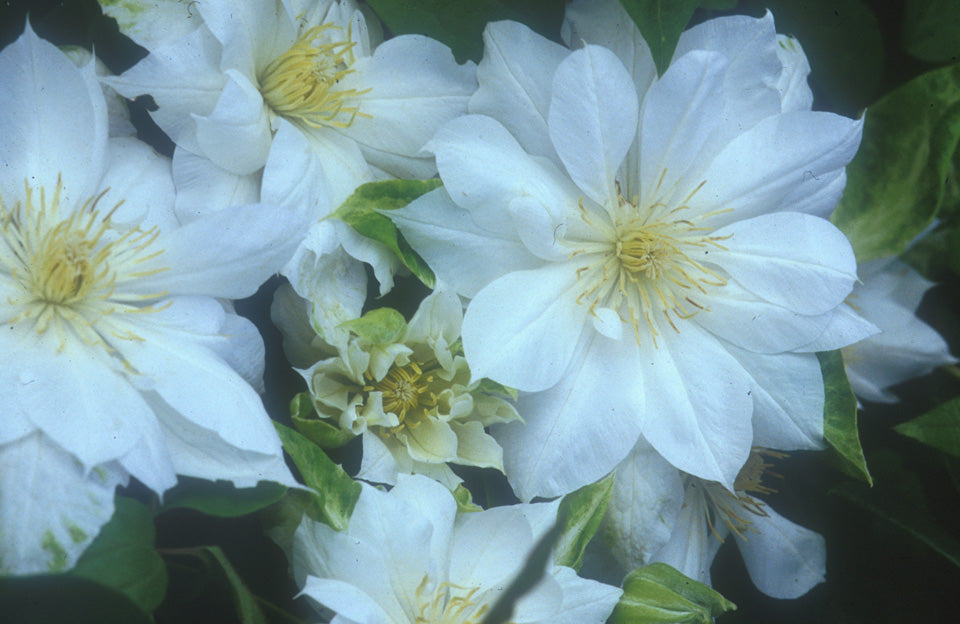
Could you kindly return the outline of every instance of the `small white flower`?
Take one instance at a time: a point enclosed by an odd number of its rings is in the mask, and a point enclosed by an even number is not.
[[[172,213],[173,191],[169,162],[130,137],[108,138],[107,106],[91,62],[80,70],[57,48],[37,38],[28,25],[24,34],[0,53],[0,105],[5,113],[0,120],[0,348],[6,364],[0,371],[0,570],[15,574],[69,568],[112,513],[112,490],[132,475],[159,494],[176,483],[176,473],[251,486],[261,480],[295,483],[282,458],[281,445],[257,394],[238,371],[255,383],[263,369],[263,343],[253,324],[235,314],[224,299],[249,296],[292,252],[291,236],[302,224],[291,212],[248,205],[180,227]]]
[[[517,407],[526,419],[492,431],[504,448],[506,472],[520,499],[561,494],[602,477],[626,456],[641,434],[678,469],[730,487],[752,444],[789,449],[783,439],[813,449],[822,446],[822,378],[814,351],[841,347],[876,330],[840,306],[856,280],[854,254],[844,235],[826,220],[844,186],[844,168],[859,144],[862,123],[831,114],[786,108],[807,101],[796,93],[797,53],[782,56],[771,18],[727,18],[707,22],[683,34],[669,69],[657,79],[649,51],[624,12],[617,28],[600,11],[567,18],[582,33],[592,28],[613,38],[611,50],[588,44],[572,53],[512,22],[488,25],[485,56],[478,69],[480,87],[466,116],[445,125],[429,144],[445,186],[392,213],[407,239],[432,267],[440,283],[471,299],[463,323],[464,351],[473,372],[528,393]],[[754,439],[752,418],[755,411],[764,414]]]
[[[472,382],[469,368],[458,348],[462,311],[458,296],[438,291],[425,298],[408,326],[400,314],[383,308],[342,326],[357,332],[335,358],[324,359],[303,372],[319,414],[347,432],[363,435],[363,458],[358,477],[373,482],[394,484],[399,473],[423,473],[454,489],[460,481],[446,463],[502,469],[502,449],[483,427],[519,419],[515,408],[504,399],[483,391],[479,380]],[[384,333],[383,339],[371,339],[374,333]]]
[[[337,613],[332,621],[341,624],[478,624],[519,571],[531,549],[556,519],[557,503],[517,505],[457,515],[455,500],[445,488],[423,476],[401,476],[396,487],[387,494],[365,484],[346,531],[340,532],[305,518],[294,537],[293,566],[295,579],[305,595]],[[621,589],[578,577],[571,568],[548,564],[545,577],[517,602],[512,621],[559,624],[598,624],[606,621],[621,593]]]
[[[764,473],[771,466],[763,460],[765,456],[779,458],[783,454],[755,448],[739,472],[732,491],[715,482],[705,481],[676,470],[645,443],[641,442],[617,468],[615,483],[603,529],[604,536],[615,559],[628,571],[653,562],[667,563],[688,576],[709,585],[711,581],[710,568],[718,549],[725,539],[734,539],[746,564],[748,573],[759,590],[774,598],[797,598],[824,580],[826,547],[823,537],[782,517],[755,496],[773,493],[768,477],[765,484]]]
[[[949,346],[934,329],[919,319],[915,313],[925,292],[935,285],[906,264],[893,258],[872,261],[858,267],[862,282],[856,285],[847,301],[860,315],[880,328],[881,333],[843,348],[844,363],[851,386],[859,398],[875,402],[892,403],[898,400],[889,387],[912,378],[927,374],[937,367],[958,362],[949,352]]]

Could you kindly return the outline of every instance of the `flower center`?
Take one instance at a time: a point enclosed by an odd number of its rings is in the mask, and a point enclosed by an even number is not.
[[[428,574],[424,576],[415,593],[419,603],[419,608],[414,620],[414,624],[480,624],[489,609],[490,604],[482,604],[477,601],[476,596],[481,587],[466,588],[450,583],[441,583],[433,592]]]
[[[357,116],[370,116],[360,112],[357,98],[370,90],[337,89],[336,85],[346,76],[354,71],[349,67],[354,61],[353,49],[355,45],[348,30],[345,40],[332,39],[332,35],[343,30],[332,24],[321,24],[304,31],[291,48],[266,66],[259,77],[260,89],[265,102],[278,115],[298,120],[313,128],[328,126],[341,128],[350,126]]]
[[[135,306],[130,304],[161,295],[124,295],[117,293],[117,286],[125,280],[154,274],[166,269],[143,270],[139,265],[163,253],[152,245],[160,233],[155,228],[145,231],[136,228],[120,233],[111,227],[110,217],[119,204],[104,215],[96,209],[102,194],[89,200],[79,209],[65,214],[60,205],[61,184],[59,180],[50,199],[42,187],[39,191],[39,202],[34,189],[25,184],[25,200],[9,210],[0,199],[0,273],[10,276],[12,288],[5,289],[6,302],[14,311],[13,317],[0,319],[10,325],[32,319],[34,329],[41,335],[54,325],[63,340],[69,327],[88,344],[105,344],[93,327],[103,316],[120,311],[150,312],[157,309],[151,306]]]
[[[659,322],[666,321],[673,330],[679,332],[676,319],[688,319],[709,308],[699,297],[727,283],[724,277],[702,261],[695,259],[711,248],[725,249],[721,243],[726,237],[710,236],[712,229],[698,224],[719,212],[690,216],[681,213],[691,210],[688,203],[703,183],[678,206],[672,208],[659,202],[645,208],[622,197],[618,187],[616,205],[589,212],[580,201],[580,216],[593,232],[593,240],[567,242],[576,249],[570,256],[581,256],[586,264],[577,271],[578,278],[584,287],[576,302],[589,306],[591,314],[597,307],[613,309],[623,322],[632,326],[637,343],[641,344],[640,325],[645,322],[656,347]]]
[[[382,380],[373,385],[364,386],[363,391],[378,391],[382,393],[382,403],[384,412],[395,413],[399,421],[398,426],[378,428],[382,437],[396,436],[404,430],[418,426],[425,420],[430,410],[437,406],[437,395],[429,389],[436,378],[429,368],[425,373],[417,362],[412,361],[402,366],[394,364]]]
[[[779,459],[786,458],[786,454],[766,449],[755,447],[734,481],[734,494],[719,484],[689,477],[688,486],[699,487],[708,503],[706,521],[712,533],[722,542],[723,540],[714,528],[718,521],[722,522],[741,539],[746,539],[746,531],[754,531],[751,516],[768,516],[764,503],[753,498],[750,493],[763,495],[775,493],[775,489],[763,485],[762,480],[765,474],[781,476],[768,471],[773,465],[764,461],[764,456]]]

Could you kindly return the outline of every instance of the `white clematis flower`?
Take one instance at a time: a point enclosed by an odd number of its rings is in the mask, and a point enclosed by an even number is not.
[[[803,439],[804,449],[822,446],[822,378],[814,351],[842,347],[877,330],[841,306],[857,278],[854,254],[844,235],[826,220],[844,186],[844,169],[859,145],[862,123],[827,113],[785,109],[795,98],[783,72],[796,73],[796,55],[778,56],[780,41],[769,17],[715,19],[685,33],[667,73],[657,79],[649,52],[634,28],[610,50],[589,44],[571,54],[515,23],[490,24],[485,32],[486,53],[478,69],[480,86],[469,115],[449,123],[429,142],[445,186],[392,214],[409,242],[433,268],[440,283],[471,299],[463,324],[464,351],[473,373],[527,392],[517,408],[527,421],[493,429],[504,450],[506,472],[520,499],[561,494],[601,478],[626,456],[641,434],[672,464],[687,473],[731,487],[753,444],[792,450],[781,441]],[[755,442],[751,420],[755,410],[763,414]],[[578,33],[590,25],[578,20]]]
[[[957,359],[949,353],[949,346],[934,329],[919,319],[915,313],[925,292],[935,285],[909,266],[893,257],[873,261],[859,267],[862,283],[856,285],[847,302],[862,316],[880,328],[881,333],[844,348],[843,355],[847,376],[856,395],[863,400],[887,403],[897,402],[897,398],[888,388],[903,381],[930,373],[935,367],[956,363]]]
[[[423,476],[400,476],[397,486],[387,494],[365,484],[346,531],[340,532],[306,518],[295,533],[293,553],[294,578],[306,596],[336,613],[333,624],[478,624],[517,574],[534,545],[556,519],[557,503],[517,505],[459,514],[452,495],[440,485]],[[512,621],[529,623],[578,624],[603,623],[621,595],[621,589],[578,577],[572,568],[548,564],[544,578],[517,602]]]
[[[462,481],[449,467],[447,463],[502,469],[502,449],[483,428],[516,420],[520,418],[512,404],[482,387],[480,380],[474,381],[458,346],[463,307],[455,294],[437,291],[425,298],[408,325],[398,311],[380,309],[340,326],[355,333],[337,356],[320,361],[303,372],[319,416],[363,439],[363,456],[358,478],[379,483],[395,484],[398,474],[421,473],[439,481],[452,490]]]
[[[711,581],[710,567],[721,544],[731,536],[738,546],[750,576],[757,588],[771,597],[786,599],[799,597],[824,580],[826,548],[823,537],[782,517],[755,496],[774,492],[763,480],[764,473],[770,466],[763,457],[783,457],[781,453],[755,448],[739,472],[732,492],[716,482],[708,482],[676,470],[642,440],[618,468],[607,515],[604,520],[603,533],[612,555],[626,571],[654,562],[667,563],[688,576],[709,585]]]
[[[133,476],[159,494],[174,484],[178,473],[250,486],[261,480],[295,483],[283,460],[280,443],[258,396],[241,374],[254,381],[262,374],[263,343],[253,324],[231,312],[221,299],[247,297],[293,253],[292,235],[303,225],[291,212],[248,205],[180,227],[172,213],[173,191],[169,162],[130,137],[108,138],[107,107],[92,62],[80,69],[52,45],[37,38],[29,26],[20,38],[0,52],[2,82],[0,132],[0,347],[7,364],[0,373],[0,393],[4,398],[0,420],[0,572],[22,574],[69,568],[113,512],[113,489]]]

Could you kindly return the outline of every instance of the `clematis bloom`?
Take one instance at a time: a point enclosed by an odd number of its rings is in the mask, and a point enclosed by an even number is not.
[[[79,69],[54,46],[38,38],[28,25],[23,35],[0,53],[0,103],[4,111],[0,124],[0,346],[6,363],[0,371],[0,572],[19,574],[68,569],[113,513],[113,490],[133,476],[160,495],[175,483],[177,474],[230,481],[248,487],[262,480],[295,484],[283,460],[280,442],[254,388],[263,368],[263,342],[253,324],[235,314],[226,299],[248,296],[293,253],[292,236],[303,224],[292,212],[249,205],[180,226],[173,214],[173,188],[169,162],[132,137],[108,137],[107,105],[92,62]]]
[[[862,122],[804,109],[804,98],[790,96],[797,55],[779,56],[780,41],[769,15],[764,19],[727,18],[704,23],[684,34],[669,69],[657,79],[650,52],[638,34],[610,43],[615,51],[589,43],[572,53],[512,22],[488,25],[485,56],[478,69],[480,86],[469,115],[448,123],[429,143],[445,186],[391,214],[410,243],[430,263],[440,283],[471,299],[463,323],[464,351],[473,372],[527,393],[517,405],[526,422],[504,425],[493,432],[503,447],[506,472],[520,499],[561,494],[602,477],[624,458],[642,434],[665,459],[684,472],[731,487],[753,444],[780,448],[802,430],[805,449],[821,447],[823,386],[815,351],[842,347],[877,330],[841,306],[856,280],[856,262],[848,240],[825,219],[843,191],[844,169],[859,145]],[[566,29],[584,33],[597,14],[584,11]],[[753,413],[762,414],[754,440]]]

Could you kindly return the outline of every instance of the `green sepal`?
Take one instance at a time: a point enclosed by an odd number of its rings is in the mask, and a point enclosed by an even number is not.
[[[319,417],[313,402],[312,395],[308,392],[302,392],[295,395],[291,401],[290,406],[291,419],[296,429],[311,441],[324,449],[330,449],[339,448],[355,437],[352,433],[344,430]]]
[[[333,214],[352,227],[360,234],[382,244],[392,251],[403,264],[428,287],[433,288],[435,284],[435,277],[432,271],[418,254],[411,248],[390,219],[380,213],[380,211],[402,208],[418,197],[441,186],[439,178],[429,180],[388,180],[364,184],[358,187]]]
[[[219,481],[213,482],[202,479],[180,476],[176,486],[164,493],[163,509],[184,508],[192,509],[211,516],[227,518],[243,516],[267,507],[283,497],[287,490],[285,486],[273,482],[265,481],[259,482],[256,486],[247,488],[237,488],[229,481]]]
[[[883,97],[867,111],[859,153],[847,167],[847,182],[844,194],[831,219],[849,238],[860,262],[903,253],[911,241],[927,227],[937,215],[944,200],[945,183],[960,135],[960,63],[919,76]]]
[[[486,394],[490,394],[506,396],[513,400],[516,400],[518,396],[517,390],[513,388],[500,384],[487,378],[482,378],[479,383],[475,391]]]
[[[144,505],[132,499],[116,496],[114,514],[80,557],[69,575],[90,580],[124,595],[145,612],[152,613],[164,599],[167,585],[167,573],[163,560],[154,548],[155,530],[151,513]]]
[[[348,329],[369,345],[388,345],[401,341],[407,329],[407,324],[402,314],[391,308],[379,308],[369,311],[359,318],[341,323],[340,327]]]
[[[621,0],[622,5],[637,26],[649,47],[659,76],[665,72],[670,62],[682,33],[698,7],[714,9],[730,9],[736,5],[736,0]]]
[[[614,474],[612,473],[605,478],[595,483],[580,488],[564,496],[559,506],[557,517],[562,530],[554,555],[554,563],[579,570],[582,564],[585,548],[596,532],[606,512],[614,483]]]
[[[916,418],[893,427],[898,433],[912,438],[956,457],[960,457],[960,397],[942,404],[930,411]]]
[[[305,512],[313,519],[324,523],[337,530],[344,530],[348,526],[350,517],[361,492],[361,485],[350,477],[341,467],[336,464],[315,444],[298,432],[279,423],[274,423],[286,451],[290,456],[300,473],[303,481],[312,491],[291,489],[288,494],[304,507]]]
[[[473,512],[482,511],[481,507],[475,504],[472,500],[472,495],[469,489],[460,484],[456,488],[452,493],[455,500],[456,500],[458,512]]]
[[[713,618],[736,609],[736,605],[708,586],[687,577],[667,564],[654,563],[635,570],[626,576],[623,583],[623,593],[609,621],[613,624],[656,624],[679,623],[713,624]]]
[[[859,437],[857,423],[857,400],[847,378],[841,353],[837,350],[817,353],[822,373],[825,392],[824,411],[824,437],[841,459],[843,465],[851,475],[863,479],[869,484],[873,484],[872,478],[867,467]]]

